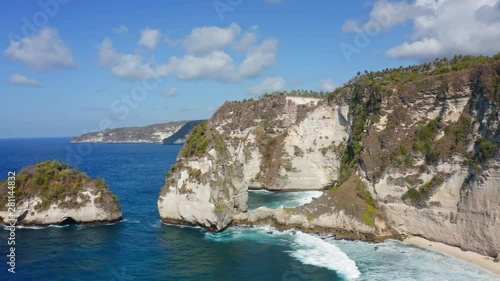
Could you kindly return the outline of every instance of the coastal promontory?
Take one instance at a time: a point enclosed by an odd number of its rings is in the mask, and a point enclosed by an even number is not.
[[[209,121],[195,128],[181,151],[177,162],[168,174],[158,201],[159,214],[164,222],[202,226],[213,231],[220,231],[231,225],[263,225],[286,229],[294,228],[310,232],[328,232],[342,238],[377,241],[391,237],[417,236],[496,258],[500,251],[500,120],[499,116],[500,90],[500,53],[492,57],[457,56],[452,59],[438,59],[432,63],[361,73],[331,93],[319,93],[308,91],[283,92],[265,95],[259,99],[224,103]],[[324,190],[322,196],[301,207],[272,209],[263,207],[247,212],[248,189],[262,189],[274,191]]]

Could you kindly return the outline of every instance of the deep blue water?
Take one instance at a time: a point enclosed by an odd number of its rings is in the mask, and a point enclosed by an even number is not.
[[[358,280],[494,280],[494,277],[475,267],[443,255],[419,249],[394,241],[384,242],[378,251],[373,251],[373,244],[324,239],[308,234],[275,231],[271,234],[265,229],[253,229],[235,228],[220,234],[207,233],[197,228],[183,228],[161,224],[157,210],[157,199],[165,178],[165,174],[173,164],[181,147],[150,144],[111,144],[89,145],[69,144],[69,138],[46,139],[16,139],[0,140],[0,180],[6,179],[8,171],[18,171],[25,166],[47,160],[56,159],[72,164],[92,177],[102,177],[108,182],[113,193],[119,196],[125,220],[115,225],[90,227],[74,226],[16,230],[16,274],[7,273],[7,230],[0,231],[0,280],[246,280],[346,280],[347,276],[361,275]],[[257,205],[259,201],[253,198],[252,204]],[[261,198],[264,205],[269,199]]]

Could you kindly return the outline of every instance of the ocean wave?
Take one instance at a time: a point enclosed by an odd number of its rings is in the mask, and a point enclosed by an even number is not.
[[[288,208],[292,208],[301,206],[310,202],[315,198],[319,197],[324,193],[321,191],[308,191],[286,192],[272,192],[264,190],[260,190],[256,191],[249,191],[249,209],[253,210],[263,206],[264,207],[275,209],[287,207]]]
[[[222,232],[217,233],[205,232],[205,239],[220,242],[227,242],[239,240],[250,240],[261,243],[265,243],[271,240],[272,243],[277,243],[276,235],[283,235],[284,233],[279,231],[272,227],[264,226],[255,227],[241,226],[232,227]]]
[[[269,194],[274,192],[272,192],[267,190],[261,189],[259,190],[248,190],[248,192],[258,194]]]
[[[133,220],[123,219],[122,222],[126,222],[128,223],[135,224],[140,223],[140,221],[135,219],[136,220]]]
[[[301,232],[297,232],[292,247],[294,250],[290,252],[290,255],[303,263],[333,270],[341,274],[350,280],[356,279],[360,277],[361,273],[358,268],[355,261],[350,258],[341,250],[336,246],[323,240],[319,237]]]
[[[222,242],[227,242],[237,240],[251,240],[254,242],[264,243],[283,244],[290,246],[292,250],[288,252],[290,256],[305,264],[321,267],[334,271],[342,275],[349,280],[353,280],[360,277],[361,273],[358,268],[354,260],[350,258],[340,249],[336,246],[315,235],[309,234],[294,230],[280,231],[272,227],[261,226],[263,227],[235,227],[228,229],[221,233],[205,233],[205,238],[213,241]]]
[[[50,226],[28,226],[18,225],[14,227],[17,229],[44,229]],[[4,226],[3,229],[6,230],[10,230],[10,227],[8,226]]]

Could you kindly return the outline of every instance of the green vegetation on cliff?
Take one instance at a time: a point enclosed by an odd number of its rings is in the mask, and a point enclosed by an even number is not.
[[[56,161],[45,161],[23,169],[16,175],[15,193],[16,199],[19,202],[37,197],[42,201],[34,207],[38,211],[46,210],[53,204],[67,208],[78,208],[91,201],[89,195],[80,195],[82,201],[78,202],[77,199],[81,191],[88,188],[95,194],[100,193],[100,197],[96,198],[97,203],[106,208],[114,209],[118,202],[118,198],[109,191],[109,187],[102,179],[92,180],[86,174],[81,172],[76,169],[72,169],[66,164]],[[0,182],[0,205],[3,210],[7,201],[7,181]]]

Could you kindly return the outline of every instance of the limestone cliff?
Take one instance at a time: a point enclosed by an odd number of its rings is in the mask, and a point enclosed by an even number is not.
[[[118,198],[109,191],[109,186],[101,179],[93,180],[83,173],[57,161],[47,161],[25,168],[16,175],[14,193],[10,194],[8,179],[0,183],[0,223],[9,224],[13,219],[17,219],[16,225],[40,226],[72,223],[87,224],[100,224],[117,222],[121,220],[123,216],[118,202]],[[15,206],[15,211],[11,214],[13,210],[8,208]]]
[[[321,189],[332,184],[338,176],[338,170],[340,158],[339,150],[344,146],[348,136],[348,106],[344,104],[334,105],[318,98],[289,97],[282,95],[269,97],[256,101],[249,101],[241,103],[225,103],[207,123],[195,128],[180,154],[178,162],[173,168],[161,193],[158,203],[160,214],[163,221],[199,225],[215,230],[223,230],[233,219],[233,213],[247,210],[247,188],[262,188],[272,190],[298,190]]]
[[[493,58],[458,56],[451,60],[438,60],[432,63],[359,75],[342,87],[320,99],[280,95],[268,95],[260,100],[226,104],[188,140],[170,174],[159,198],[158,205],[162,220],[166,222],[199,225],[218,232],[231,224],[272,225],[283,228],[298,228],[307,231],[333,232],[339,237],[357,239],[376,240],[402,235],[416,235],[491,256],[500,254],[500,167],[499,160],[500,134],[498,108],[500,101],[500,55]],[[274,210],[261,208],[246,213],[247,189],[290,190],[321,189],[327,187],[322,196],[299,208]]]
[[[500,102],[500,62],[496,61],[467,69],[411,82],[397,89],[388,97],[383,99],[379,110],[366,123],[366,135],[363,139],[363,150],[360,154],[360,174],[378,201],[390,225],[404,233],[423,237],[487,255],[496,256],[500,251],[500,166],[498,149],[500,141],[498,106]]]

